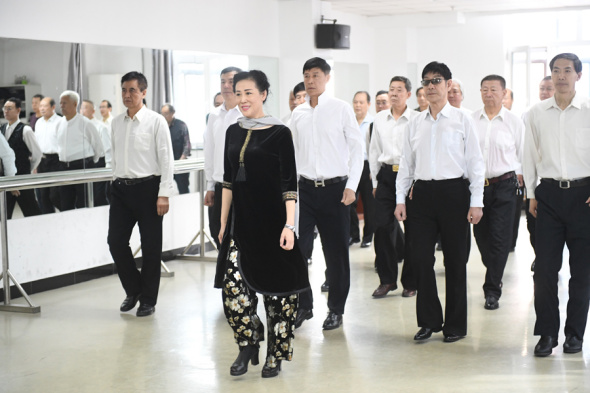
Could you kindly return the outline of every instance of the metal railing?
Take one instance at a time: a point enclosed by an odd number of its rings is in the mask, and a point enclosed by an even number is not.
[[[40,313],[40,306],[35,305],[9,269],[6,197],[6,193],[11,191],[29,189],[64,186],[84,183],[88,183],[89,206],[93,207],[92,182],[108,181],[112,179],[112,170],[108,168],[93,169],[54,172],[39,174],[8,177],[0,177],[0,240],[2,251],[2,270],[0,274],[0,278],[3,282],[4,298],[3,304],[0,304],[0,311],[7,311],[29,313]],[[177,257],[179,259],[187,259],[201,261],[215,261],[215,258],[205,257],[205,237],[216,247],[214,243],[204,230],[204,196],[206,189],[204,170],[204,158],[175,161],[174,170],[175,174],[197,171],[197,189],[200,193],[200,228],[197,234]],[[11,280],[29,305],[11,304],[10,284]],[[186,254],[198,237],[200,237],[200,255],[190,255]],[[163,262],[164,276],[174,276]]]

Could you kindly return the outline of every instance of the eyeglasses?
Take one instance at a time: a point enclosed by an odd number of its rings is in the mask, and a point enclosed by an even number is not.
[[[5,106],[1,109],[6,112],[16,109],[15,107],[7,107]]]
[[[444,81],[444,79],[442,78],[432,78],[434,79],[426,80],[422,80],[421,83],[422,86],[427,87],[431,82],[433,85],[437,85]]]

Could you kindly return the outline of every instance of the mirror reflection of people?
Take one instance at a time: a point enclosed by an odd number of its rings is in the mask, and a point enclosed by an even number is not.
[[[56,103],[54,99],[50,97],[44,97],[40,103],[40,110],[42,117],[37,121],[35,133],[38,142],[42,152],[42,158],[40,163],[37,168],[37,173],[43,173],[61,171],[61,166],[58,154],[59,149],[57,135],[57,130],[60,123],[63,119],[55,112]],[[47,214],[54,213],[56,208],[61,208],[59,187],[46,187],[37,189],[37,196],[40,207],[43,214]]]
[[[30,126],[26,125],[20,121],[20,114],[22,107],[22,103],[20,99],[13,97],[7,99],[3,107],[4,118],[9,122],[0,126],[0,130],[3,136],[14,153],[16,169],[16,175],[24,175],[31,174],[40,162],[42,154],[34,132]],[[33,189],[27,189],[13,191],[6,193],[6,209],[8,219],[12,218],[13,211],[16,203],[18,203],[25,217],[40,215],[41,212]],[[9,175],[12,175],[10,167],[4,171]]]
[[[31,105],[33,110],[29,118],[29,124],[33,131],[35,131],[35,126],[38,119],[42,117],[42,115],[40,111],[40,104],[41,100],[45,97],[41,94],[37,94],[32,97]]]
[[[102,117],[102,122],[106,124],[110,127],[111,124],[113,119],[112,112],[112,105],[108,100],[104,100],[100,103],[99,110]]]
[[[174,160],[186,160],[191,154],[191,146],[188,128],[185,122],[175,117],[176,112],[174,106],[166,102],[161,109],[161,113],[167,121],[170,131],[171,136]],[[173,174],[179,193],[180,194],[185,194],[189,192],[189,173]]]
[[[298,307],[298,293],[309,288],[307,266],[295,237],[295,205],[297,198],[297,172],[291,131],[279,120],[264,114],[263,105],[268,95],[270,86],[265,73],[255,70],[234,74],[234,88],[239,107],[244,116],[228,128],[226,134],[222,199],[220,241],[222,246],[219,254],[215,286],[222,289],[224,311],[241,352],[230,368],[230,374],[236,376],[247,372],[249,362],[258,365],[259,342],[264,340],[264,328],[257,312],[257,293],[262,293],[268,323],[267,354],[262,373],[262,378],[275,377],[280,373],[282,360],[292,360],[295,323]],[[232,211],[230,219],[230,204]]]
[[[121,80],[122,99],[127,111],[117,116],[112,123],[112,139],[113,154],[112,158],[113,178],[109,216],[108,245],[126,296],[120,307],[121,312],[131,311],[139,302],[136,317],[145,317],[154,314],[159,292],[162,246],[162,217],[169,212],[169,201],[173,188],[173,155],[169,128],[163,116],[147,108],[143,103],[148,87],[147,80],[143,74],[133,71],[124,75]],[[137,223],[141,239],[142,259],[142,269],[138,271],[129,243],[133,228]]]
[[[426,92],[425,92],[423,87],[421,85],[416,91],[416,98],[418,103],[418,107],[414,109],[417,110],[415,111],[421,112],[427,109],[429,104],[428,105],[428,101],[426,97]]]

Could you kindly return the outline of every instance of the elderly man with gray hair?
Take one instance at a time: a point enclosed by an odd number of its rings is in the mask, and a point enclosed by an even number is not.
[[[462,110],[467,114],[470,115],[474,112],[462,106],[462,103],[464,99],[464,91],[462,82],[458,79],[453,79],[451,88],[448,93],[448,101],[452,106]]]
[[[60,123],[57,132],[59,158],[62,170],[69,170],[93,168],[95,163],[104,155],[104,149],[99,132],[91,121],[82,115],[78,114],[77,109],[80,98],[78,93],[66,89],[60,96],[60,107],[65,120]],[[60,211],[69,210],[86,206],[85,188],[84,184],[69,186],[62,186],[60,190],[61,204]]]

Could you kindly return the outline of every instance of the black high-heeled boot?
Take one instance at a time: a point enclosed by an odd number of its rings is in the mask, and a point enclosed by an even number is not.
[[[267,359],[261,373],[263,379],[264,378],[269,378],[278,376],[280,371],[281,371],[281,360],[275,360],[276,362],[276,367],[271,367],[271,363],[268,358]]]
[[[259,345],[249,345],[244,347],[240,347],[240,352],[238,356],[232,365],[230,369],[230,374],[233,376],[239,376],[245,374],[248,370],[248,363],[250,360],[253,366],[260,364],[259,363]]]

